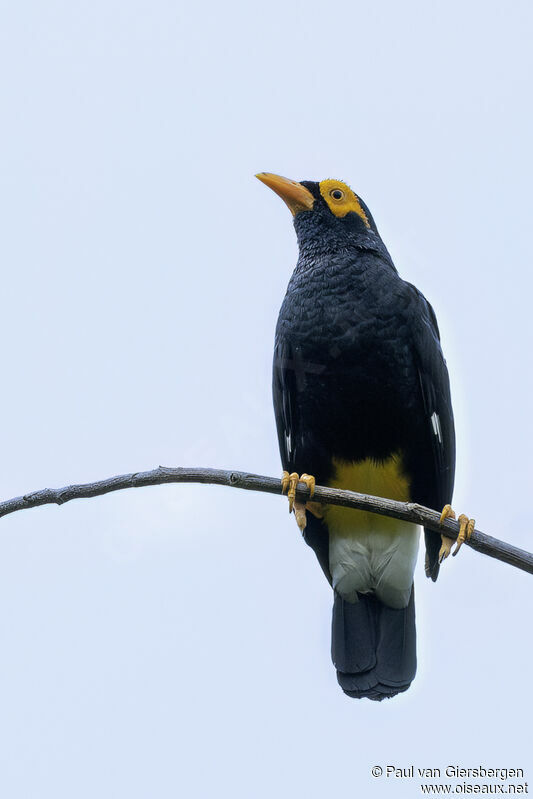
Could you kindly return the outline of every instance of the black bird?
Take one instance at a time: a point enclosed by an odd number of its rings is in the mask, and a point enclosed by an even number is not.
[[[316,483],[425,505],[442,511],[442,519],[454,515],[451,506],[455,465],[455,437],[448,376],[434,310],[418,289],[399,276],[366,205],[343,181],[297,182],[266,172],[256,176],[283,198],[293,214],[300,255],[282,304],[276,330],[273,372],[273,398],[283,469],[282,485],[306,542],[312,547],[333,590],[332,657],[340,686],[348,696],[379,700],[407,690],[417,671],[413,575],[418,552],[419,530],[416,525],[352,509],[294,501],[299,479],[308,485],[311,498]],[[426,528],[426,575],[436,581],[442,560],[448,555],[454,542]],[[456,552],[474,528],[474,522],[463,515]]]

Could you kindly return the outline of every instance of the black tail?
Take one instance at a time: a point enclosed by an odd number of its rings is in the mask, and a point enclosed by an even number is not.
[[[334,599],[332,630],[332,658],[337,671],[338,682],[348,696],[359,698],[365,697],[377,701],[391,697],[408,689],[416,673],[416,636],[413,586],[408,606],[403,609],[394,609],[386,606],[373,596],[359,594],[359,601],[353,604],[344,600],[335,592]]]

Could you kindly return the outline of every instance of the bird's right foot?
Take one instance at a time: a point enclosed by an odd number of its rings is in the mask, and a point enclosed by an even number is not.
[[[304,473],[300,476],[295,472],[291,473],[284,471],[281,479],[282,489],[282,493],[287,493],[289,504],[289,513],[294,510],[296,520],[301,532],[306,528],[306,509],[318,518],[322,517],[322,511],[320,503],[308,501],[304,503],[296,501],[296,491],[299,481],[305,483],[309,490],[309,500],[313,497],[315,486],[315,477]]]
[[[289,513],[293,511],[298,482],[304,482],[309,490],[309,498],[311,499],[314,493],[315,485],[315,478],[305,473],[300,476],[295,472],[289,474],[288,471],[284,471],[281,479],[282,489],[282,493],[287,493],[289,504]]]

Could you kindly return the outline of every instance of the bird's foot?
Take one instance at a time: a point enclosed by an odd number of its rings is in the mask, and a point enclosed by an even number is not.
[[[320,519],[323,518],[323,512],[321,503],[311,501],[307,501],[305,504],[295,501],[294,506],[295,519],[301,532],[303,532],[307,524],[306,511],[311,512],[315,517]]]
[[[300,476],[295,472],[289,474],[288,471],[284,471],[281,479],[282,493],[287,493],[289,504],[289,514],[293,510],[298,482],[304,482],[309,490],[309,498],[311,499],[314,493],[315,485],[315,478],[305,473]]]
[[[282,493],[287,493],[289,504],[289,513],[294,510],[296,520],[301,532],[306,528],[306,509],[318,518],[322,518],[323,514],[320,503],[308,501],[305,503],[299,502],[295,499],[298,482],[304,482],[309,490],[309,496],[311,500],[314,493],[315,485],[315,478],[305,473],[300,476],[295,472],[290,474],[284,470],[281,481],[282,485]]]
[[[462,544],[470,538],[475,527],[475,519],[468,518],[465,514],[461,514],[458,519],[460,526],[459,534],[456,541],[441,533],[442,544],[439,553],[439,564],[443,562],[449,555],[455,542],[456,547],[452,554],[456,556]],[[446,504],[442,511],[440,519],[440,525],[449,517],[453,519],[457,518],[450,504]]]

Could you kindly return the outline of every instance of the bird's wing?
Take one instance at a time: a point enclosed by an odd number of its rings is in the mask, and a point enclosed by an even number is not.
[[[296,374],[292,366],[294,359],[290,343],[287,339],[277,336],[275,344],[273,367],[273,401],[280,451],[283,469],[290,472],[295,470],[295,446],[299,431],[299,415],[296,400]]]
[[[297,352],[288,338],[276,335],[273,366],[273,402],[281,457],[283,469],[290,473],[295,471],[300,474],[307,469],[314,474],[318,465],[321,449],[311,430],[304,430],[298,400],[299,393],[305,390],[306,374]],[[327,529],[321,520],[307,513],[307,525],[303,533],[304,540],[314,551],[327,578],[331,584],[331,576],[329,568],[329,540]]]
[[[419,429],[418,451],[414,453],[413,459],[417,459],[417,463],[413,470],[414,478],[412,487],[414,498],[422,504],[439,511],[452,499],[455,468],[455,434],[448,373],[440,344],[440,337],[436,316],[430,304],[416,287],[409,285],[410,290],[416,294],[416,313],[413,319],[413,345],[422,401],[423,415]],[[439,534],[426,528],[425,532],[426,554],[426,575],[436,581],[439,570],[438,557],[441,541]]]

